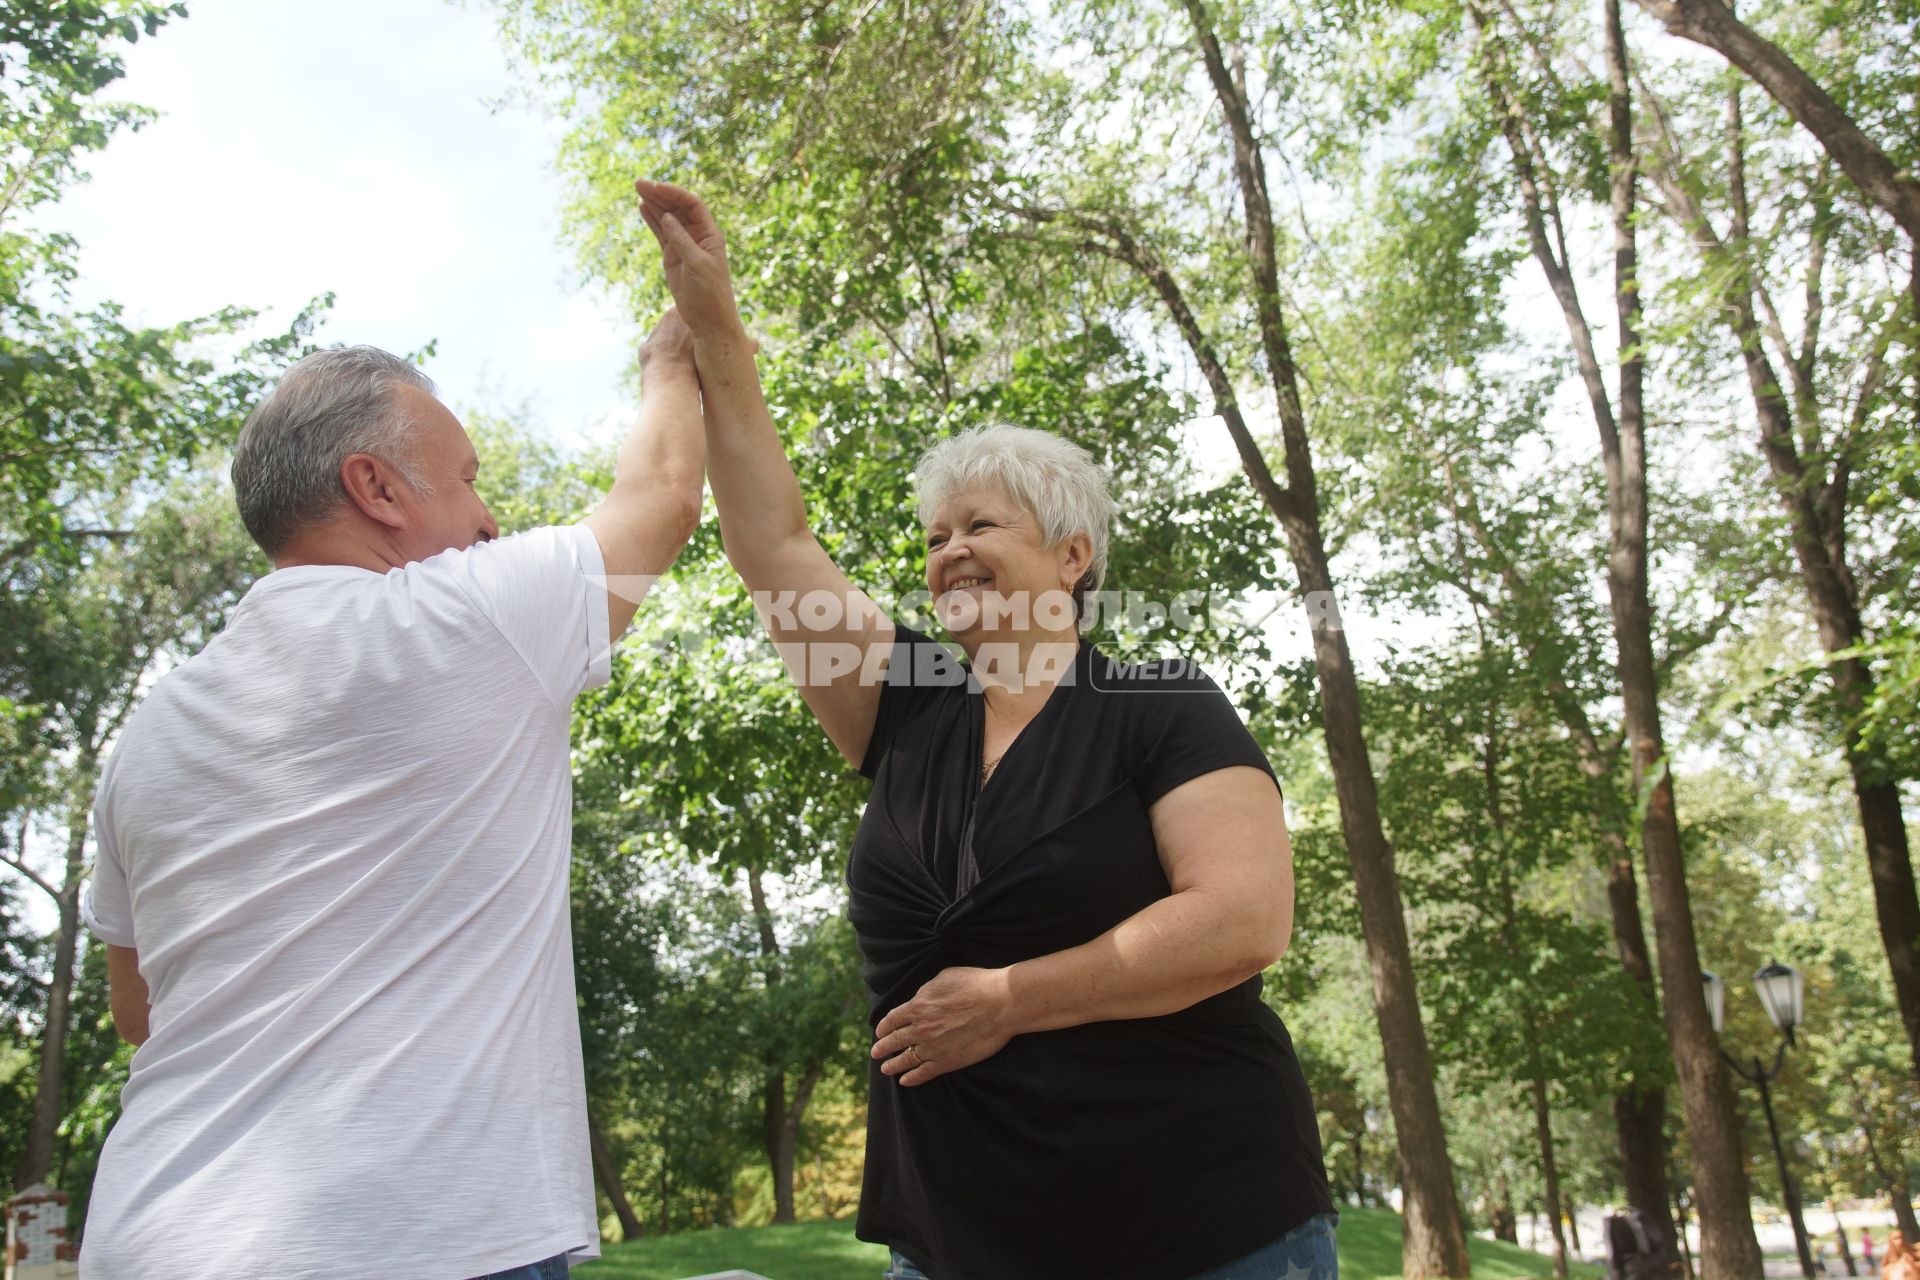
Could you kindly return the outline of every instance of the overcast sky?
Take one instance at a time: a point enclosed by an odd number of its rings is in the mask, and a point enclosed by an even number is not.
[[[526,106],[489,107],[515,84],[489,10],[432,0],[192,0],[190,15],[134,46],[112,95],[158,109],[161,118],[138,133],[122,134],[89,162],[94,178],[41,217],[43,223],[79,239],[83,298],[119,300],[136,320],[160,324],[234,304],[259,308],[282,327],[309,298],[330,290],[338,297],[323,342],[368,342],[402,352],[439,342],[427,369],[456,408],[533,400],[541,425],[562,441],[612,434],[623,400],[621,374],[638,331],[603,295],[582,286],[556,233],[563,190],[551,166],[557,129]]]

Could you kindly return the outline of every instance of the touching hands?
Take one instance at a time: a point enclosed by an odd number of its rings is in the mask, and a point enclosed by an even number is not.
[[[690,370],[694,365],[693,334],[676,308],[668,308],[640,348],[640,359],[643,370],[649,371],[660,368],[683,365]]]
[[[1018,1030],[1013,1021],[1008,970],[955,967],[944,970],[922,986],[913,998],[892,1009],[878,1024],[871,1057],[882,1062],[882,1072],[897,1079],[902,1085],[915,1086],[987,1059],[1001,1050]]]
[[[739,337],[745,334],[733,296],[724,239],[710,210],[696,195],[672,184],[640,179],[634,185],[641,199],[640,213],[661,247],[666,279],[682,317],[697,340]]]

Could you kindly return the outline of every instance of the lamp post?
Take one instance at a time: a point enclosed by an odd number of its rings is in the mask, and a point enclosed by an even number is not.
[[[1763,1067],[1760,1057],[1753,1057],[1750,1070],[1721,1047],[1722,1055],[1737,1074],[1757,1086],[1761,1097],[1783,1193],[1783,1198],[1791,1223],[1803,1276],[1811,1280],[1816,1274],[1797,1190],[1789,1174],[1772,1105],[1769,1085],[1780,1073],[1786,1049],[1794,1044],[1794,1028],[1801,1022],[1804,1010],[1804,978],[1797,970],[1772,961],[1754,974],[1755,987],[1772,1023],[1783,1035],[1770,1068]],[[1702,976],[1709,1013],[1716,1035],[1724,1028],[1725,982],[1716,975],[1704,970]]]

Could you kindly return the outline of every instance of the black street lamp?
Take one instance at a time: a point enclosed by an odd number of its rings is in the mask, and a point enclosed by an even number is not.
[[[1758,1087],[1769,1130],[1786,1207],[1791,1223],[1803,1276],[1811,1280],[1816,1274],[1803,1217],[1799,1194],[1789,1174],[1773,1109],[1769,1086],[1781,1070],[1786,1049],[1794,1044],[1794,1029],[1802,1020],[1804,1009],[1804,979],[1799,971],[1772,961],[1754,974],[1753,980],[1763,1006],[1783,1037],[1770,1068],[1764,1068],[1756,1055],[1749,1070],[1722,1048],[1722,1055],[1737,1074]],[[1710,971],[1702,971],[1706,1001],[1715,1033],[1723,1029],[1725,1001],[1725,982]]]

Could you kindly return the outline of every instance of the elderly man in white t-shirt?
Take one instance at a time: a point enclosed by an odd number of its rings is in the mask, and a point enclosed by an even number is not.
[[[705,460],[698,387],[687,329],[670,311],[643,348],[644,401],[607,497],[583,523],[503,537],[474,487],[478,460],[466,432],[412,365],[367,346],[306,357],[251,414],[232,467],[241,516],[276,568],[253,585],[220,636],[158,682],[122,732],[96,799],[97,863],[85,911],[90,928],[108,944],[115,1022],[139,1048],[94,1183],[80,1267],[92,1280],[557,1277],[598,1250],[569,927],[570,701],[608,678],[609,643],[628,626],[645,583],[668,568],[698,522]]]

